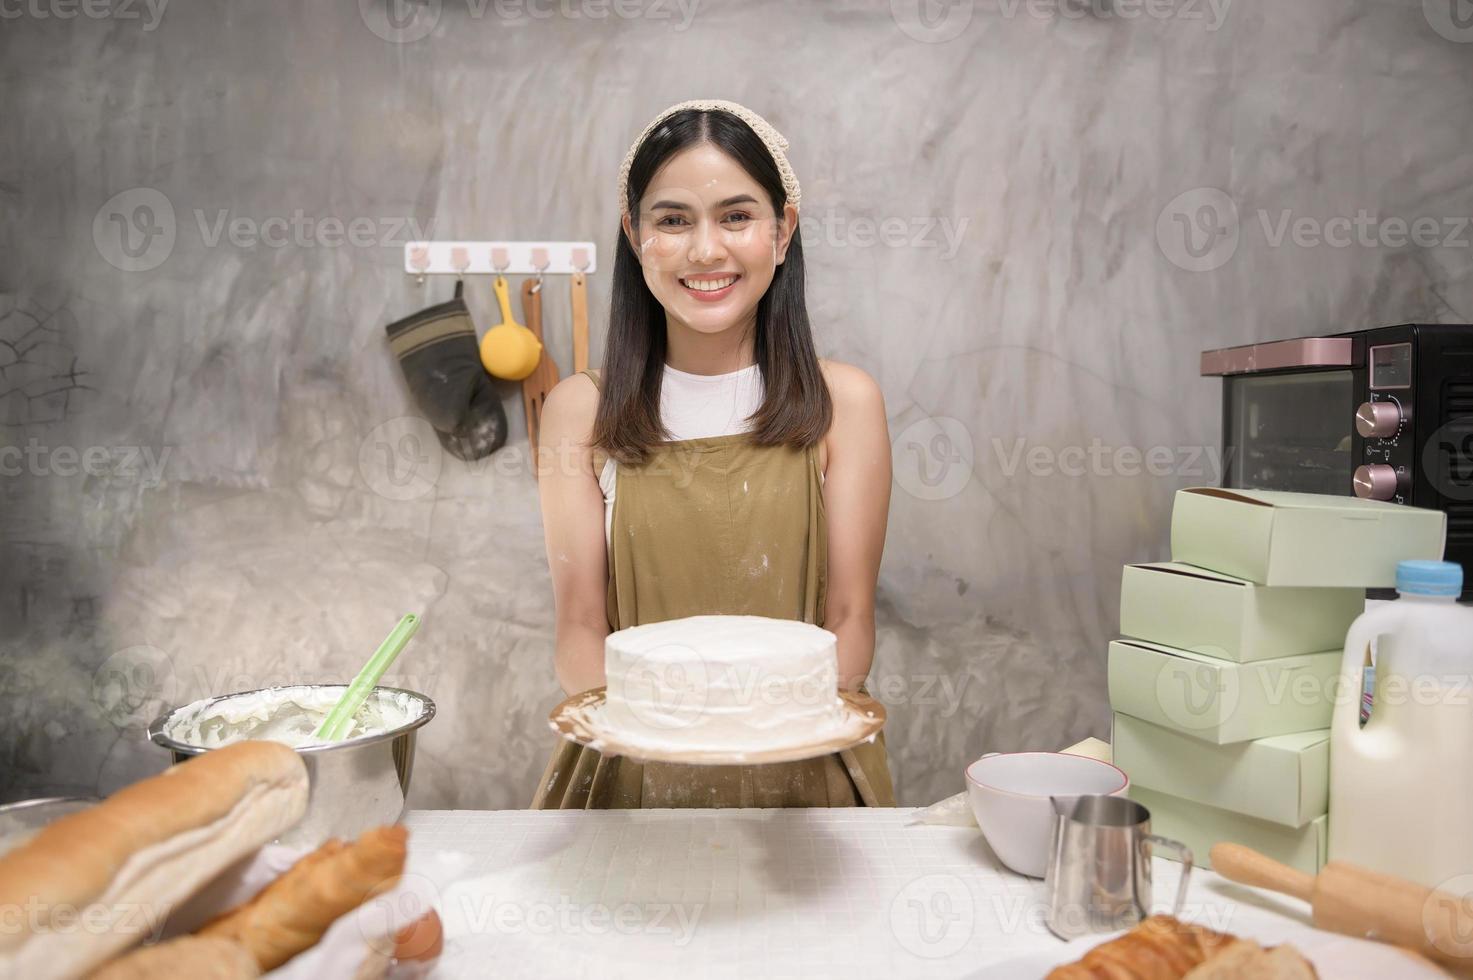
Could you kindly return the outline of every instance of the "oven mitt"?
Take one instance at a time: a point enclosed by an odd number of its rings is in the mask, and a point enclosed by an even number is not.
[[[492,379],[481,363],[477,338],[463,295],[463,282],[457,281],[454,298],[390,324],[386,329],[391,350],[399,362],[420,411],[434,429],[443,448],[461,460],[470,461],[487,456],[505,444],[508,433],[506,414]]]

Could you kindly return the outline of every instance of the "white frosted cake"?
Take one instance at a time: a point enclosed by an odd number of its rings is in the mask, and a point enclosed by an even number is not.
[[[678,747],[759,749],[789,745],[830,731],[843,717],[842,702],[838,699],[836,637],[831,631],[799,621],[754,616],[704,615],[648,624],[616,631],[607,637],[605,651],[607,686],[605,713],[608,725],[632,741]]]

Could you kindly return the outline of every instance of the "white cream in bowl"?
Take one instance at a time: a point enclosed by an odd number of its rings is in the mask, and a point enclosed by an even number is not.
[[[205,698],[175,710],[163,733],[178,743],[209,750],[247,739],[273,740],[298,749],[326,743],[315,738],[315,732],[345,691],[343,686],[300,685],[245,693],[219,699]],[[374,689],[357,712],[345,741],[390,732],[416,721],[426,709],[424,701],[406,692]]]

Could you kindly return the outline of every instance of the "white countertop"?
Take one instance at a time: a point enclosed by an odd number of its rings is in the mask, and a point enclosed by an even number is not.
[[[559,811],[414,811],[406,817],[413,845],[461,851],[475,858],[468,876],[440,895],[447,943],[437,976],[552,977],[760,977],[903,977],[1042,976],[1048,958],[1070,960],[1098,938],[1064,947],[1044,926],[1044,884],[1003,870],[976,829],[907,824],[916,810],[855,808]],[[1236,886],[1200,868],[1192,877],[1184,919],[1268,941],[1327,937],[1308,933],[1305,905]],[[1154,870],[1157,909],[1173,899],[1181,867],[1157,857]],[[998,966],[1020,956],[1030,964],[1020,971]]]

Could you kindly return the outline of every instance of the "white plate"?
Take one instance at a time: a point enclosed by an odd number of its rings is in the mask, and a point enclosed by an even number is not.
[[[1314,965],[1322,980],[1424,980],[1446,980],[1448,975],[1420,957],[1396,947],[1339,935],[1286,921],[1274,923],[1244,923],[1242,928],[1229,929],[1233,934],[1254,940],[1267,947],[1288,941]],[[1036,953],[990,966],[981,975],[991,980],[1041,980],[1054,967],[1077,961],[1092,948],[1121,934],[1117,933],[1086,937],[1060,944],[1052,950]]]

